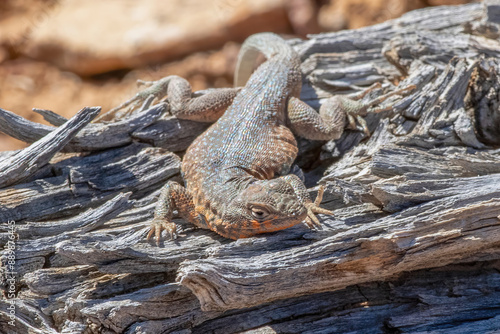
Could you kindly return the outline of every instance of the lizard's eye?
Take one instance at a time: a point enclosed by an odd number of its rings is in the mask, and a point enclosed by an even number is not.
[[[252,215],[256,218],[260,220],[265,219],[268,215],[269,217],[269,212],[261,208],[256,207],[252,207],[251,209]]]

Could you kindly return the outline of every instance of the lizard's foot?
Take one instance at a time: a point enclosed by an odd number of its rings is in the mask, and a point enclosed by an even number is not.
[[[416,87],[415,85],[411,85],[404,88],[398,89],[378,97],[365,104],[359,101],[358,97],[355,99],[350,98],[351,102],[343,101],[347,107],[346,110],[346,115],[349,126],[349,128],[363,131],[369,138],[370,132],[363,116],[366,116],[368,112],[371,113],[379,113],[387,110],[391,110],[393,106],[392,104],[386,107],[381,107],[369,109],[374,105],[382,102],[392,96],[397,95],[405,96],[412,92]],[[358,96],[365,96],[369,92],[377,88],[380,88],[380,85],[374,85]]]
[[[167,231],[168,236],[169,234],[170,239],[177,239],[178,234],[177,233],[177,227],[175,223],[154,218],[152,224],[151,223],[151,228],[147,236],[147,240],[149,241],[152,236],[155,235],[156,243],[159,246],[160,241],[161,237],[161,233],[163,230]]]
[[[326,214],[333,215],[332,211],[319,207],[323,197],[324,191],[324,185],[320,185],[318,192],[317,197],[314,202],[306,203],[307,213],[307,217],[305,220],[305,224],[311,229],[315,229],[321,227],[321,224],[315,214]]]
[[[97,121],[115,116],[119,110],[127,109],[119,115],[121,117],[129,115],[135,107],[142,103],[142,105],[139,109],[139,112],[146,110],[150,107],[154,99],[160,99],[167,95],[167,90],[169,85],[172,80],[176,78],[175,76],[169,76],[156,81],[149,81],[137,80],[138,85],[146,86],[147,88],[139,92],[133,97],[114,108],[99,116],[96,120]]]

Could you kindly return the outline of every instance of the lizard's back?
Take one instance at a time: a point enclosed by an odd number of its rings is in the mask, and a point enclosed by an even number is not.
[[[209,217],[224,209],[224,204],[252,182],[259,179],[271,179],[277,174],[287,174],[297,154],[297,144],[291,131],[285,126],[286,114],[286,104],[290,96],[297,96],[300,92],[301,78],[298,55],[280,38],[273,34],[259,34],[253,41],[251,36],[244,44],[237,68],[235,84],[240,85],[251,72],[251,64],[247,62],[254,59],[256,50],[262,50],[267,59],[250,77],[247,83],[221,118],[194,141],[187,151],[183,161],[182,169],[187,188],[192,193],[197,211]]]

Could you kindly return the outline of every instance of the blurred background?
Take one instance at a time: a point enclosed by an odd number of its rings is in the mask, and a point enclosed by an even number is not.
[[[408,11],[429,6],[462,4],[476,1],[468,0],[198,0],[84,0],[0,0],[0,108],[6,109],[33,121],[48,124],[32,108],[48,109],[69,118],[84,106],[102,106],[105,111],[119,104],[137,92],[136,79],[155,80],[173,73],[187,78],[195,90],[231,86],[235,63],[240,44],[248,35],[267,30],[303,39],[308,34],[357,28],[382,22],[399,16]],[[18,149],[27,145],[0,133],[0,151]]]

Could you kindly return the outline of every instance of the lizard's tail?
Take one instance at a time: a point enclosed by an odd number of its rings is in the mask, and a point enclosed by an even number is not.
[[[248,37],[243,43],[239,54],[235,72],[234,83],[235,87],[239,87],[244,86],[252,74],[254,65],[259,53],[261,53],[268,59],[274,56],[282,57],[284,62],[291,61],[298,58],[298,56],[289,44],[286,43],[285,40],[276,34],[272,33],[259,33]]]

